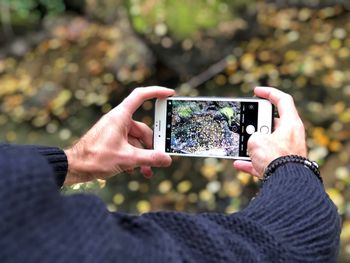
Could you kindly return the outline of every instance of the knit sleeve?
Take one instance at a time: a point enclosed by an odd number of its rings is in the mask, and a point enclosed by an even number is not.
[[[307,168],[299,164],[286,164],[276,170],[262,188],[256,197],[248,206],[240,212],[229,215],[215,213],[194,215],[174,212],[161,212],[146,214],[140,217],[133,218],[122,216],[120,220],[133,229],[135,225],[144,228],[146,221],[150,230],[153,225],[153,230],[148,233],[149,238],[153,235],[164,236],[161,240],[166,240],[177,256],[186,261],[196,258],[200,262],[326,262],[336,262],[338,253],[340,230],[340,222],[336,207],[325,192],[323,186],[315,175]]]
[[[67,174],[68,166],[67,158],[64,152],[64,151],[59,148],[55,147],[51,147],[38,145],[22,145],[4,144],[0,144],[0,150],[3,149],[9,149],[28,150],[32,150],[37,152],[44,157],[50,165],[54,172],[54,176],[57,184],[60,187],[62,187],[65,180]]]
[[[109,213],[103,202],[93,195],[79,194],[64,196],[59,193],[52,168],[46,157],[34,149],[12,147],[0,148],[0,262],[153,262],[312,262],[335,262],[339,236],[339,222],[335,207],[325,193],[323,188],[306,168],[298,165],[287,165],[280,167],[265,185],[252,203],[245,209],[239,213],[228,215],[218,213],[202,214],[191,214],[175,212],[156,212],[144,214],[139,216],[121,213]]]
[[[339,244],[340,228],[340,219],[338,215],[336,207],[326,193],[322,184],[312,171],[300,164],[289,164],[279,167],[263,186],[255,199],[250,203],[248,207],[238,214],[251,220],[271,234],[277,242],[287,251],[292,262],[336,262]]]

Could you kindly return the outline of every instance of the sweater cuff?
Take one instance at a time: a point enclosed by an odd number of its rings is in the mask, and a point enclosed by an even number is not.
[[[66,177],[68,169],[68,164],[67,157],[64,152],[64,151],[60,149],[55,147],[39,146],[35,146],[37,152],[47,159],[54,172],[56,182],[59,187],[62,187]]]

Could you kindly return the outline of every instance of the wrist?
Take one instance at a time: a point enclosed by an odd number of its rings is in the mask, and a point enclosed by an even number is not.
[[[87,160],[89,159],[83,156],[85,155],[76,150],[74,146],[73,147],[65,150],[64,151],[67,157],[68,166],[66,179],[65,180],[64,185],[71,185],[73,184],[85,182],[91,180],[92,178],[91,172],[89,170]]]
[[[296,163],[301,164],[306,168],[313,172],[318,179],[319,179],[322,184],[323,182],[322,177],[321,177],[318,164],[317,163],[306,158],[302,156],[294,155],[285,155],[287,156],[282,156],[272,161],[265,170],[264,173],[262,181],[265,182],[269,179],[270,175],[271,177],[275,171],[280,167],[288,163]]]

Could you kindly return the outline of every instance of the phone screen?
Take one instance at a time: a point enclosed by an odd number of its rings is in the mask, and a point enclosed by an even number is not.
[[[258,124],[258,112],[259,102],[230,101],[186,100],[176,99],[178,100],[167,100],[167,115],[165,152],[174,153],[204,156],[241,157],[248,157],[247,150],[247,142],[250,136],[255,130]]]

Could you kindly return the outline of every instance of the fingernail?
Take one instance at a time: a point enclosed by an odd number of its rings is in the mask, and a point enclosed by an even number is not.
[[[144,177],[148,179],[152,177],[153,176],[153,172],[151,168],[149,167],[141,167],[140,170],[141,168],[141,172]]]

